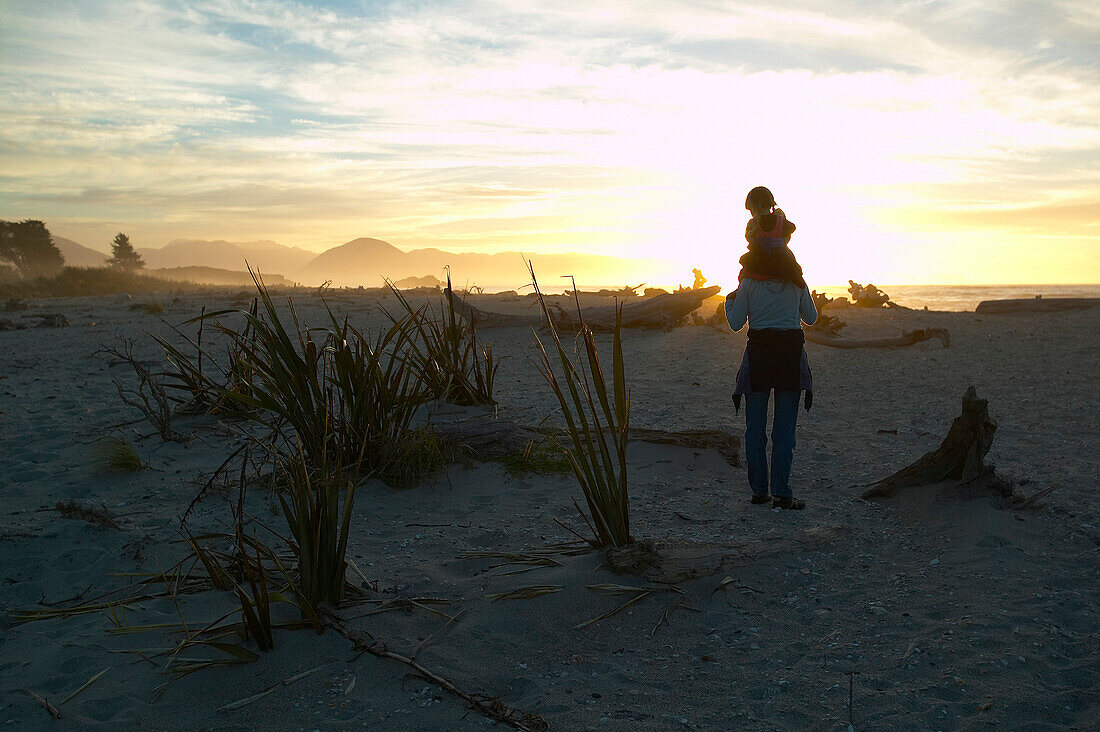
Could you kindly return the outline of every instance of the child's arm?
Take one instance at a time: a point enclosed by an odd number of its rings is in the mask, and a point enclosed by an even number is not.
[[[782,209],[776,209],[777,213],[783,216],[784,221],[782,234],[785,242],[789,244],[791,236],[796,230],[795,224],[788,219]]]

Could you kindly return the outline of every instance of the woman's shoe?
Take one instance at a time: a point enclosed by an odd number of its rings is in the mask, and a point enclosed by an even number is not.
[[[795,510],[801,510],[805,508],[806,504],[804,500],[792,497],[777,497],[772,500],[772,508]]]
[[[773,499],[768,493],[764,495],[753,495],[750,501],[750,503],[754,505],[758,505],[767,503]]]

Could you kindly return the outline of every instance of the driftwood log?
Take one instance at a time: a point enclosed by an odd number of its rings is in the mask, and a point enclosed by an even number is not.
[[[691,542],[675,539],[666,539],[651,541],[638,541],[623,547],[608,550],[607,564],[613,571],[645,578],[653,582],[678,583],[711,576],[773,555],[828,545],[845,535],[850,529],[839,525],[829,525],[813,528],[776,539],[751,542]]]
[[[886,348],[910,346],[917,343],[937,338],[945,348],[950,346],[950,335],[948,330],[940,328],[929,328],[906,331],[897,336],[881,338],[857,339],[835,336],[831,336],[826,332],[810,328],[805,330],[806,340],[815,343],[832,347],[845,349],[864,348]]]
[[[660,295],[624,305],[622,321],[624,327],[631,328],[671,329],[675,323],[700,307],[705,300],[717,294],[721,288],[714,286],[695,290],[688,290]],[[479,328],[510,327],[522,326],[539,327],[544,323],[541,315],[512,315],[483,311],[464,300],[456,300],[456,306],[463,316]],[[581,314],[585,324],[595,331],[614,331],[616,319],[616,305],[581,307]],[[576,331],[580,325],[576,311],[566,308],[555,302],[548,302],[547,306],[556,327],[561,330]]]
[[[1052,298],[1034,297],[1036,298],[981,301],[974,312],[981,314],[1012,314],[1023,313],[1056,312],[1085,309],[1100,306],[1100,298]]]
[[[997,425],[989,416],[987,400],[978,398],[975,389],[972,385],[963,397],[961,413],[954,420],[946,437],[937,449],[926,454],[915,462],[890,476],[870,485],[862,495],[864,499],[888,499],[904,488],[919,486],[931,486],[950,481],[963,485],[976,485],[990,488],[1006,496],[1011,496],[1013,487],[1011,483],[997,476],[994,467],[983,462],[992,445]]]
[[[499,459],[527,451],[532,445],[538,447],[547,444],[553,437],[565,441],[569,435],[563,430],[528,428],[505,420],[485,418],[451,422],[432,423],[433,430],[437,437],[452,444],[460,445],[471,453],[474,458],[484,460]],[[630,428],[629,439],[642,442],[672,445],[695,449],[714,449],[733,467],[739,466],[740,437],[718,430],[690,430],[677,432],[642,428]]]

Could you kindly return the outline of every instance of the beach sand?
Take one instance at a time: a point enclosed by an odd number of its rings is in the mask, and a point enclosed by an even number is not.
[[[749,504],[745,474],[712,451],[635,443],[629,448],[632,532],[636,538],[748,543],[759,548],[810,529],[834,528],[835,539],[772,554],[644,598],[605,620],[575,628],[630,599],[587,588],[602,583],[650,586],[644,579],[613,574],[597,552],[558,558],[559,566],[528,568],[460,554],[546,546],[574,539],[555,519],[584,530],[570,502],[581,495],[572,475],[513,476],[500,463],[456,464],[424,484],[399,489],[371,480],[358,487],[349,555],[382,598],[444,598],[448,603],[360,616],[348,625],[383,640],[389,649],[416,659],[463,689],[545,717],[554,730],[649,730],[933,729],[1095,729],[1100,715],[1100,499],[1097,451],[1100,405],[1095,379],[1100,308],[1079,312],[1006,316],[935,312],[843,310],[847,336],[885,336],[920,327],[947,327],[953,347],[932,341],[901,349],[843,350],[807,343],[816,386],[814,407],[800,414],[792,483],[809,508],[791,513]],[[12,729],[279,729],[476,730],[497,725],[398,663],[358,653],[335,631],[277,630],[274,649],[253,663],[199,671],[154,692],[167,679],[155,654],[174,645],[169,632],[118,633],[115,626],[179,622],[176,602],[158,597],[108,611],[16,625],[11,612],[98,594],[128,583],[125,573],[164,571],[186,554],[178,519],[208,477],[241,442],[237,428],[212,417],[177,418],[185,442],[162,441],[140,417],[120,400],[113,381],[133,382],[133,372],[97,351],[122,335],[135,339],[135,354],[155,364],[164,357],[147,333],[171,334],[163,321],[130,305],[155,298],[172,324],[215,308],[247,306],[249,293],[34,300],[28,313],[63,313],[71,327],[0,332],[0,607],[6,618],[0,641],[0,725]],[[729,398],[745,335],[693,325],[664,331],[629,331],[624,338],[634,426],[676,430],[709,428],[743,432]],[[972,384],[1000,426],[987,459],[1028,493],[1056,485],[1043,508],[1012,512],[991,497],[934,501],[920,495],[884,504],[861,501],[861,486],[894,472],[939,444]],[[531,330],[510,327],[481,333],[505,359],[498,376],[500,416],[524,425],[554,418],[555,399],[537,372]],[[93,470],[95,440],[112,434],[131,441],[148,468],[132,473],[100,474]],[[235,493],[214,492],[196,505],[188,524],[195,532],[227,529]],[[336,290],[328,296],[334,310],[368,329],[383,323],[377,298]],[[180,596],[179,614],[198,626],[235,607],[228,592]],[[64,500],[107,508],[119,529],[60,516],[52,507]],[[278,528],[273,495],[255,487],[247,501],[250,513]],[[487,596],[533,585],[560,586],[552,595],[492,602]],[[486,310],[522,312],[531,300],[483,297],[473,302]],[[320,300],[304,293],[295,301],[306,322],[322,323]],[[233,712],[219,709],[305,673],[312,672]],[[61,711],[57,721],[28,692],[36,693]],[[371,603],[342,612],[348,619],[379,609]]]

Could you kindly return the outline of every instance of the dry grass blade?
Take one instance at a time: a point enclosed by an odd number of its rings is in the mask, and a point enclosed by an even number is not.
[[[502,600],[521,599],[530,599],[539,596],[556,593],[565,587],[561,585],[536,585],[532,586],[523,587],[503,593],[495,593],[486,595],[487,598],[494,602]]]
[[[111,667],[107,667],[93,676],[81,686],[66,697],[61,703],[62,706],[70,701],[97,681],[109,671]]]
[[[261,692],[218,708],[217,712],[225,712],[234,711],[244,707],[276,691],[311,675],[322,669],[324,666],[319,666],[312,669],[296,674],[269,688]]]
[[[683,594],[683,590],[674,586],[650,586],[642,587],[609,583],[586,585],[587,588],[593,590],[615,595],[626,594],[630,594],[640,592],[672,592]]]
[[[450,628],[454,624],[458,621],[465,612],[465,610],[462,610],[454,616],[448,619],[446,623],[440,628],[427,637],[418,644],[411,655],[411,660],[415,660],[421,650]],[[354,678],[352,683],[354,684]]]
[[[652,591],[641,591],[621,605],[608,612],[583,622],[575,626],[574,629],[581,629],[600,621],[613,616],[631,605],[652,594]]]

